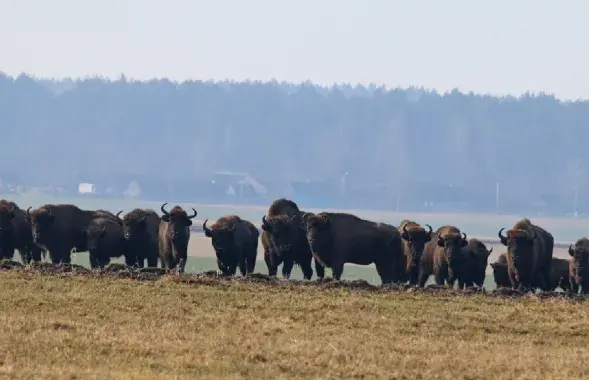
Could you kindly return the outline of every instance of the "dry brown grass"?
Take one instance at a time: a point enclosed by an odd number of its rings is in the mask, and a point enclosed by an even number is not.
[[[0,271],[0,325],[0,377],[18,379],[42,378],[49,379],[87,378],[114,379],[239,379],[244,378],[267,379],[386,378],[409,379],[575,379],[589,376],[589,303],[567,299],[543,299],[527,296],[517,299],[490,297],[483,295],[458,296],[454,293],[352,290],[325,286],[305,286],[283,281],[269,285],[239,281],[205,280],[188,283],[181,277],[168,276],[156,281],[139,281],[92,276],[45,276],[25,271]]]

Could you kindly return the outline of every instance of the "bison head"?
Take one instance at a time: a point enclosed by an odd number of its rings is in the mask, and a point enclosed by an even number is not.
[[[179,206],[175,206],[170,212],[167,212],[164,207],[168,203],[164,203],[161,207],[162,214],[161,220],[170,224],[170,235],[173,241],[187,241],[189,237],[189,228],[192,224],[191,218],[192,219],[197,216],[197,211],[192,207],[193,212],[193,216],[188,216],[186,212]]]
[[[568,251],[571,258],[571,266],[573,270],[575,279],[579,284],[583,283],[583,279],[589,278],[589,272],[588,274],[589,266],[589,240],[585,239],[579,239],[574,245],[570,244]]]
[[[38,209],[31,212],[29,207],[27,210],[27,218],[31,225],[31,229],[33,237],[33,241],[37,244],[43,244],[49,237],[51,233],[51,229],[54,221],[54,217],[52,214],[51,208],[47,207],[42,207]]]
[[[86,229],[88,250],[92,255],[98,252],[100,248],[100,243],[106,231],[106,225],[100,227],[96,227],[92,226]]]
[[[124,236],[127,241],[131,241],[134,240],[134,237],[141,237],[146,233],[147,229],[146,216],[135,211],[130,211],[132,212],[126,214],[121,221]],[[116,215],[119,216],[120,212]]]
[[[414,264],[418,264],[421,259],[425,245],[425,244],[431,240],[431,235],[433,231],[431,226],[427,224],[425,225],[429,230],[427,233],[422,227],[416,228],[408,228],[405,223],[401,236],[407,243],[411,251],[412,260]]]
[[[262,229],[270,234],[274,244],[278,249],[277,254],[279,255],[291,253],[291,248],[296,245],[299,240],[305,237],[305,232],[301,226],[301,216],[296,214],[292,215],[282,214],[268,218],[265,216],[262,217]]]
[[[454,264],[453,263],[453,258],[460,255],[462,248],[468,244],[467,239],[467,235],[463,232],[462,236],[456,233],[449,233],[447,234],[438,235],[438,241],[437,243],[439,247],[442,247],[450,265]]]
[[[234,219],[228,219],[222,218],[211,228],[206,226],[208,219],[205,220],[202,226],[204,232],[207,237],[211,238],[211,242],[214,249],[220,262],[224,264],[231,259],[227,256],[231,256],[234,251],[235,245],[235,232],[237,228],[237,225]]]
[[[15,216],[15,207],[13,203],[2,203],[0,206],[0,233],[11,230],[12,228],[12,221]]]
[[[502,232],[505,228],[499,229],[498,236],[502,244],[506,246],[508,255],[512,258],[513,265],[515,270],[516,277],[519,281],[519,273],[520,268],[530,266],[530,261],[534,259],[533,254],[533,248],[536,235],[534,231],[530,232],[525,230],[517,229],[507,230],[507,236],[503,236]]]

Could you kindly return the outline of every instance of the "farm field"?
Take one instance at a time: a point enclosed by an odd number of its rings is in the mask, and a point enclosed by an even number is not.
[[[586,301],[554,297],[521,296],[512,298],[499,295],[469,294],[429,289],[413,292],[365,287],[340,286],[330,282],[303,285],[294,281],[242,280],[223,280],[212,277],[168,276],[152,281],[140,281],[103,275],[79,274],[42,274],[24,270],[0,270],[0,329],[0,377],[8,379],[71,379],[78,378],[141,379],[237,379],[250,378],[269,379],[386,378],[409,379],[579,379],[588,377],[589,308]]]

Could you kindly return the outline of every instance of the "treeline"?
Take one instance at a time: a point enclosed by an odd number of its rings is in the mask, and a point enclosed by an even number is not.
[[[2,177],[37,185],[57,184],[90,179],[114,181],[118,178],[156,178],[169,182],[189,178],[205,178],[218,171],[246,172],[259,181],[328,181],[336,184],[345,176],[346,195],[353,204],[355,189],[372,189],[371,200],[394,208],[397,202],[419,208],[428,203],[453,202],[469,209],[494,209],[496,205],[496,182],[500,184],[499,208],[572,211],[575,190],[580,211],[589,206],[588,170],[589,102],[562,102],[549,95],[510,97],[497,97],[454,92],[443,94],[419,89],[387,90],[373,86],[341,86],[325,88],[310,84],[209,82],[129,81],[124,78],[114,81],[97,78],[81,80],[41,80],[22,75],[16,78],[0,74],[0,129],[3,143],[0,152],[0,173]]]

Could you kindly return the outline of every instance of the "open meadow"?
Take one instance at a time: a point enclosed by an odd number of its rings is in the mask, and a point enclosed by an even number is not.
[[[589,310],[587,301],[550,294],[543,297],[496,292],[477,294],[431,288],[410,291],[400,288],[376,288],[361,282],[350,283],[282,281],[265,277],[222,279],[213,275],[167,275],[106,271],[100,273],[61,265],[37,264],[32,267],[0,270],[0,326],[3,332],[0,341],[0,377],[7,379],[165,379],[246,379],[332,379],[357,378],[434,379],[579,379],[589,377]]]

